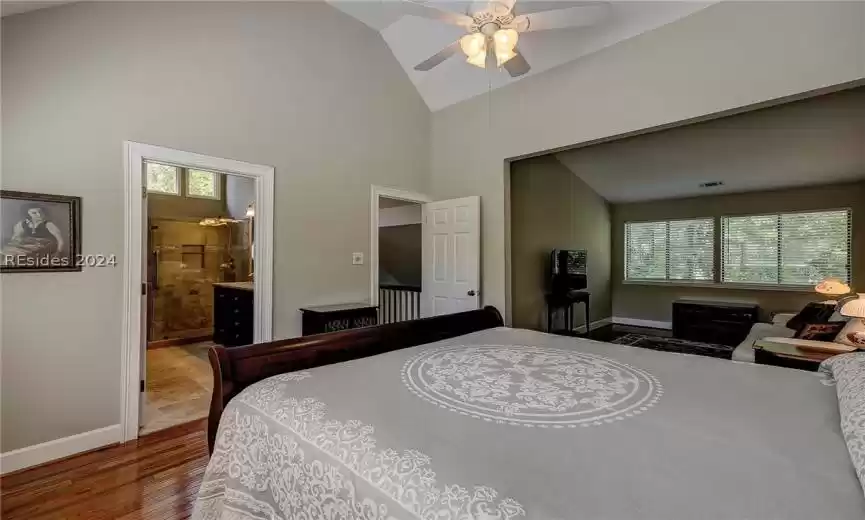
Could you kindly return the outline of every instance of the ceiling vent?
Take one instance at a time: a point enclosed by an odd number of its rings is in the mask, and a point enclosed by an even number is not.
[[[712,188],[719,187],[724,185],[724,181],[711,181],[709,182],[701,183],[699,188]]]

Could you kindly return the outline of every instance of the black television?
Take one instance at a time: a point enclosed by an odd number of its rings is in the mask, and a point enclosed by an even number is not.
[[[571,291],[585,289],[587,285],[587,253],[586,249],[575,250],[555,249],[550,254],[548,277],[548,284],[550,292],[554,294],[565,294]]]

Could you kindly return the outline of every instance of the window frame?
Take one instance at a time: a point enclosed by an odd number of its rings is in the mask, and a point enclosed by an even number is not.
[[[639,285],[660,285],[669,286],[673,285],[696,286],[702,286],[715,284],[718,278],[717,259],[717,252],[718,225],[717,218],[710,216],[702,217],[685,217],[666,219],[629,220],[623,223],[622,235],[623,239],[623,283]],[[712,226],[711,268],[712,278],[708,280],[695,280],[670,278],[670,223],[686,221],[710,221]],[[665,223],[665,264],[664,268],[665,278],[628,278],[628,224],[648,224],[652,223],[658,224]]]
[[[144,185],[148,195],[153,194],[162,196],[166,196],[219,201],[223,201],[222,184],[225,173],[221,172],[199,168],[193,168],[162,162],[153,161],[145,159],[143,162],[143,170],[145,174]],[[148,182],[147,175],[147,164],[153,164],[175,168],[176,173],[175,180],[176,192],[171,192],[151,189]],[[189,170],[211,173],[214,177],[214,196],[191,194],[189,188]]]
[[[155,194],[167,196],[173,196],[182,197],[183,184],[182,179],[184,175],[184,168],[176,165],[153,161],[145,160],[143,169],[145,173],[145,187],[148,194]],[[152,190],[148,182],[147,165],[152,164],[175,168],[176,175],[175,176],[175,184],[176,192],[170,192],[153,189]]]
[[[671,286],[680,286],[700,288],[786,292],[813,293],[814,285],[802,285],[771,283],[723,282],[724,254],[724,240],[723,233],[724,219],[730,217],[754,217],[792,214],[830,212],[843,211],[847,212],[848,256],[847,266],[849,279],[848,284],[852,286],[856,283],[853,267],[854,253],[852,245],[854,218],[853,207],[832,207],[826,208],[770,212],[764,213],[724,214],[712,216],[665,219],[645,219],[624,221],[620,231],[622,239],[622,285]],[[696,281],[669,279],[627,279],[628,262],[627,225],[633,223],[670,222],[685,220],[699,220],[702,219],[714,219],[713,266],[713,281]],[[779,241],[779,268],[781,246]]]
[[[221,186],[222,182],[222,173],[198,168],[183,168],[183,195],[188,198],[211,200],[222,200]],[[204,172],[209,173],[214,176],[214,196],[191,194],[189,188],[190,176],[190,170],[194,170],[198,172]]]
[[[720,243],[720,250],[717,257],[718,267],[716,271],[716,286],[740,289],[771,290],[813,292],[814,284],[784,284],[780,282],[782,247],[780,232],[780,226],[781,216],[812,213],[846,212],[847,220],[847,264],[848,278],[845,283],[853,285],[853,249],[852,244],[853,228],[853,209],[849,207],[834,207],[832,208],[812,209],[746,214],[725,214],[718,217],[720,224],[717,239]],[[779,274],[779,279],[778,283],[758,282],[724,281],[725,260],[724,242],[724,224],[726,218],[743,218],[746,217],[776,217],[778,222],[778,245],[776,255],[776,264]]]

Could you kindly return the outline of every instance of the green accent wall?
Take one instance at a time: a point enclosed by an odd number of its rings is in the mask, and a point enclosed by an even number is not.
[[[553,156],[543,156],[512,163],[510,191],[511,205],[512,318],[514,327],[536,329],[546,328],[544,290],[550,252],[554,249],[586,249],[588,253],[587,277],[591,296],[591,321],[611,316],[610,277],[611,255],[611,215],[608,203]],[[574,307],[575,327],[585,323],[583,309]]]

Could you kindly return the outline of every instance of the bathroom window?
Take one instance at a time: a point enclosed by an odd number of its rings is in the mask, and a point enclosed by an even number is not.
[[[146,162],[147,191],[152,192],[174,195],[180,195],[180,168],[173,166],[150,162]]]
[[[206,171],[202,170],[188,169],[186,173],[186,195],[189,197],[201,198],[220,199],[220,174],[215,172]]]

